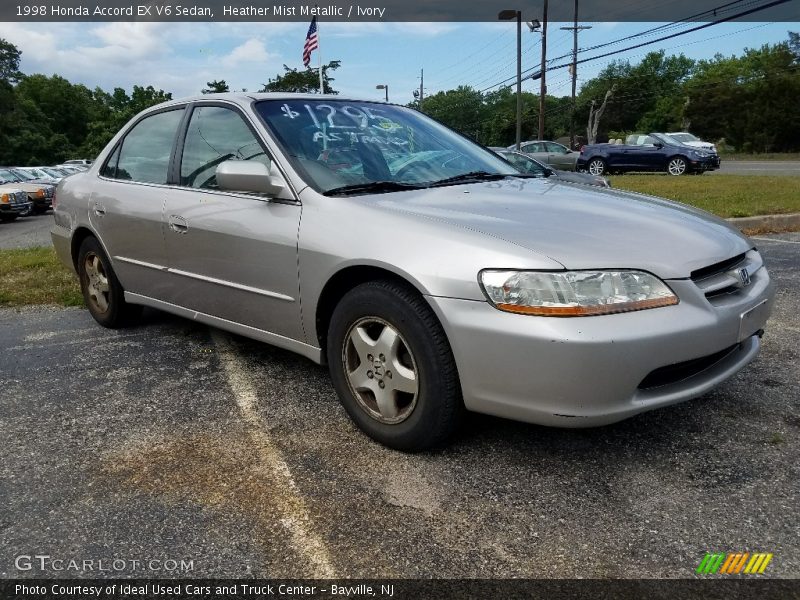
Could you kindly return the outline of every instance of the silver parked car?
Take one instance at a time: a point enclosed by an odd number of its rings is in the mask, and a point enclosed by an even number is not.
[[[289,349],[330,367],[333,383],[347,412],[368,435],[393,448],[415,451],[441,442],[454,430],[464,409],[547,425],[581,427],[605,424],[704,394],[754,360],[773,301],[773,286],[753,242],[718,218],[681,204],[646,196],[525,176],[494,154],[410,108],[327,96],[278,94],[227,94],[171,101],[140,113],[113,139],[88,171],[65,178],[58,186],[52,239],[62,261],[77,271],[89,311],[100,324],[115,328],[130,322],[140,305],[150,306]]]
[[[610,182],[604,177],[573,171],[565,171],[552,168],[537,161],[524,153],[497,147],[490,147],[488,148],[509,162],[522,173],[525,173],[539,177],[551,177],[555,180],[607,188],[611,186]]]
[[[546,164],[556,169],[567,171],[575,171],[579,152],[573,151],[559,143],[550,141],[533,140],[521,143],[520,148],[521,152],[530,156],[538,161]],[[512,145],[507,148],[509,150],[516,150],[516,145]]]

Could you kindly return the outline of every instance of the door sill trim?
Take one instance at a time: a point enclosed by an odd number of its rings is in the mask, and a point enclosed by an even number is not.
[[[167,302],[146,296],[126,291],[124,295],[127,302],[157,309],[243,336],[249,338],[264,342],[277,347],[283,348],[306,357],[318,364],[322,363],[322,349],[294,339],[243,324],[193,310]]]

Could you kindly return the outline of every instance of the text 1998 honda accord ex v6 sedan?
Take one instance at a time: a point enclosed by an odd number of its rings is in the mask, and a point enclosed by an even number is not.
[[[129,322],[139,305],[150,306],[289,349],[330,367],[332,380],[347,412],[368,435],[391,447],[412,451],[440,443],[454,430],[464,409],[540,424],[571,427],[602,425],[701,395],[736,373],[757,355],[774,291],[754,244],[720,219],[686,206],[656,198],[526,176],[492,153],[414,110],[388,104],[310,95],[224,94],[168,102],[139,114],[113,139],[88,171],[68,177],[58,186],[53,239],[60,258],[78,272],[87,307],[100,324],[114,328]]]

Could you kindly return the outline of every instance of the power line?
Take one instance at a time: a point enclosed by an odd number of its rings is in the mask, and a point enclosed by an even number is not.
[[[792,0],[774,0],[766,5],[755,7],[745,11],[693,27],[689,29],[630,46],[625,48],[578,60],[573,64],[581,64],[622,53],[635,49],[663,41],[707,28],[715,25],[762,11],[785,3]],[[551,71],[557,69],[566,67],[574,63],[563,63],[557,65],[546,67],[544,71]],[[506,83],[512,79],[508,78],[481,90],[482,92]],[[523,72],[526,74],[533,72],[536,67],[531,67]],[[728,4],[722,6],[728,6]]]

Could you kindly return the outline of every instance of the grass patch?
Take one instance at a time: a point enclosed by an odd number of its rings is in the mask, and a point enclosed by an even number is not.
[[[689,175],[676,177],[667,175],[622,175],[609,177],[614,188],[639,192],[679,201],[705,210],[724,218],[742,217],[771,214],[782,214],[800,212],[800,177],[790,176],[750,176],[721,174],[693,176]]]
[[[19,249],[0,250],[0,306],[18,306],[34,304],[53,304],[65,306],[84,306],[77,278],[57,259],[54,249],[41,247]]]

